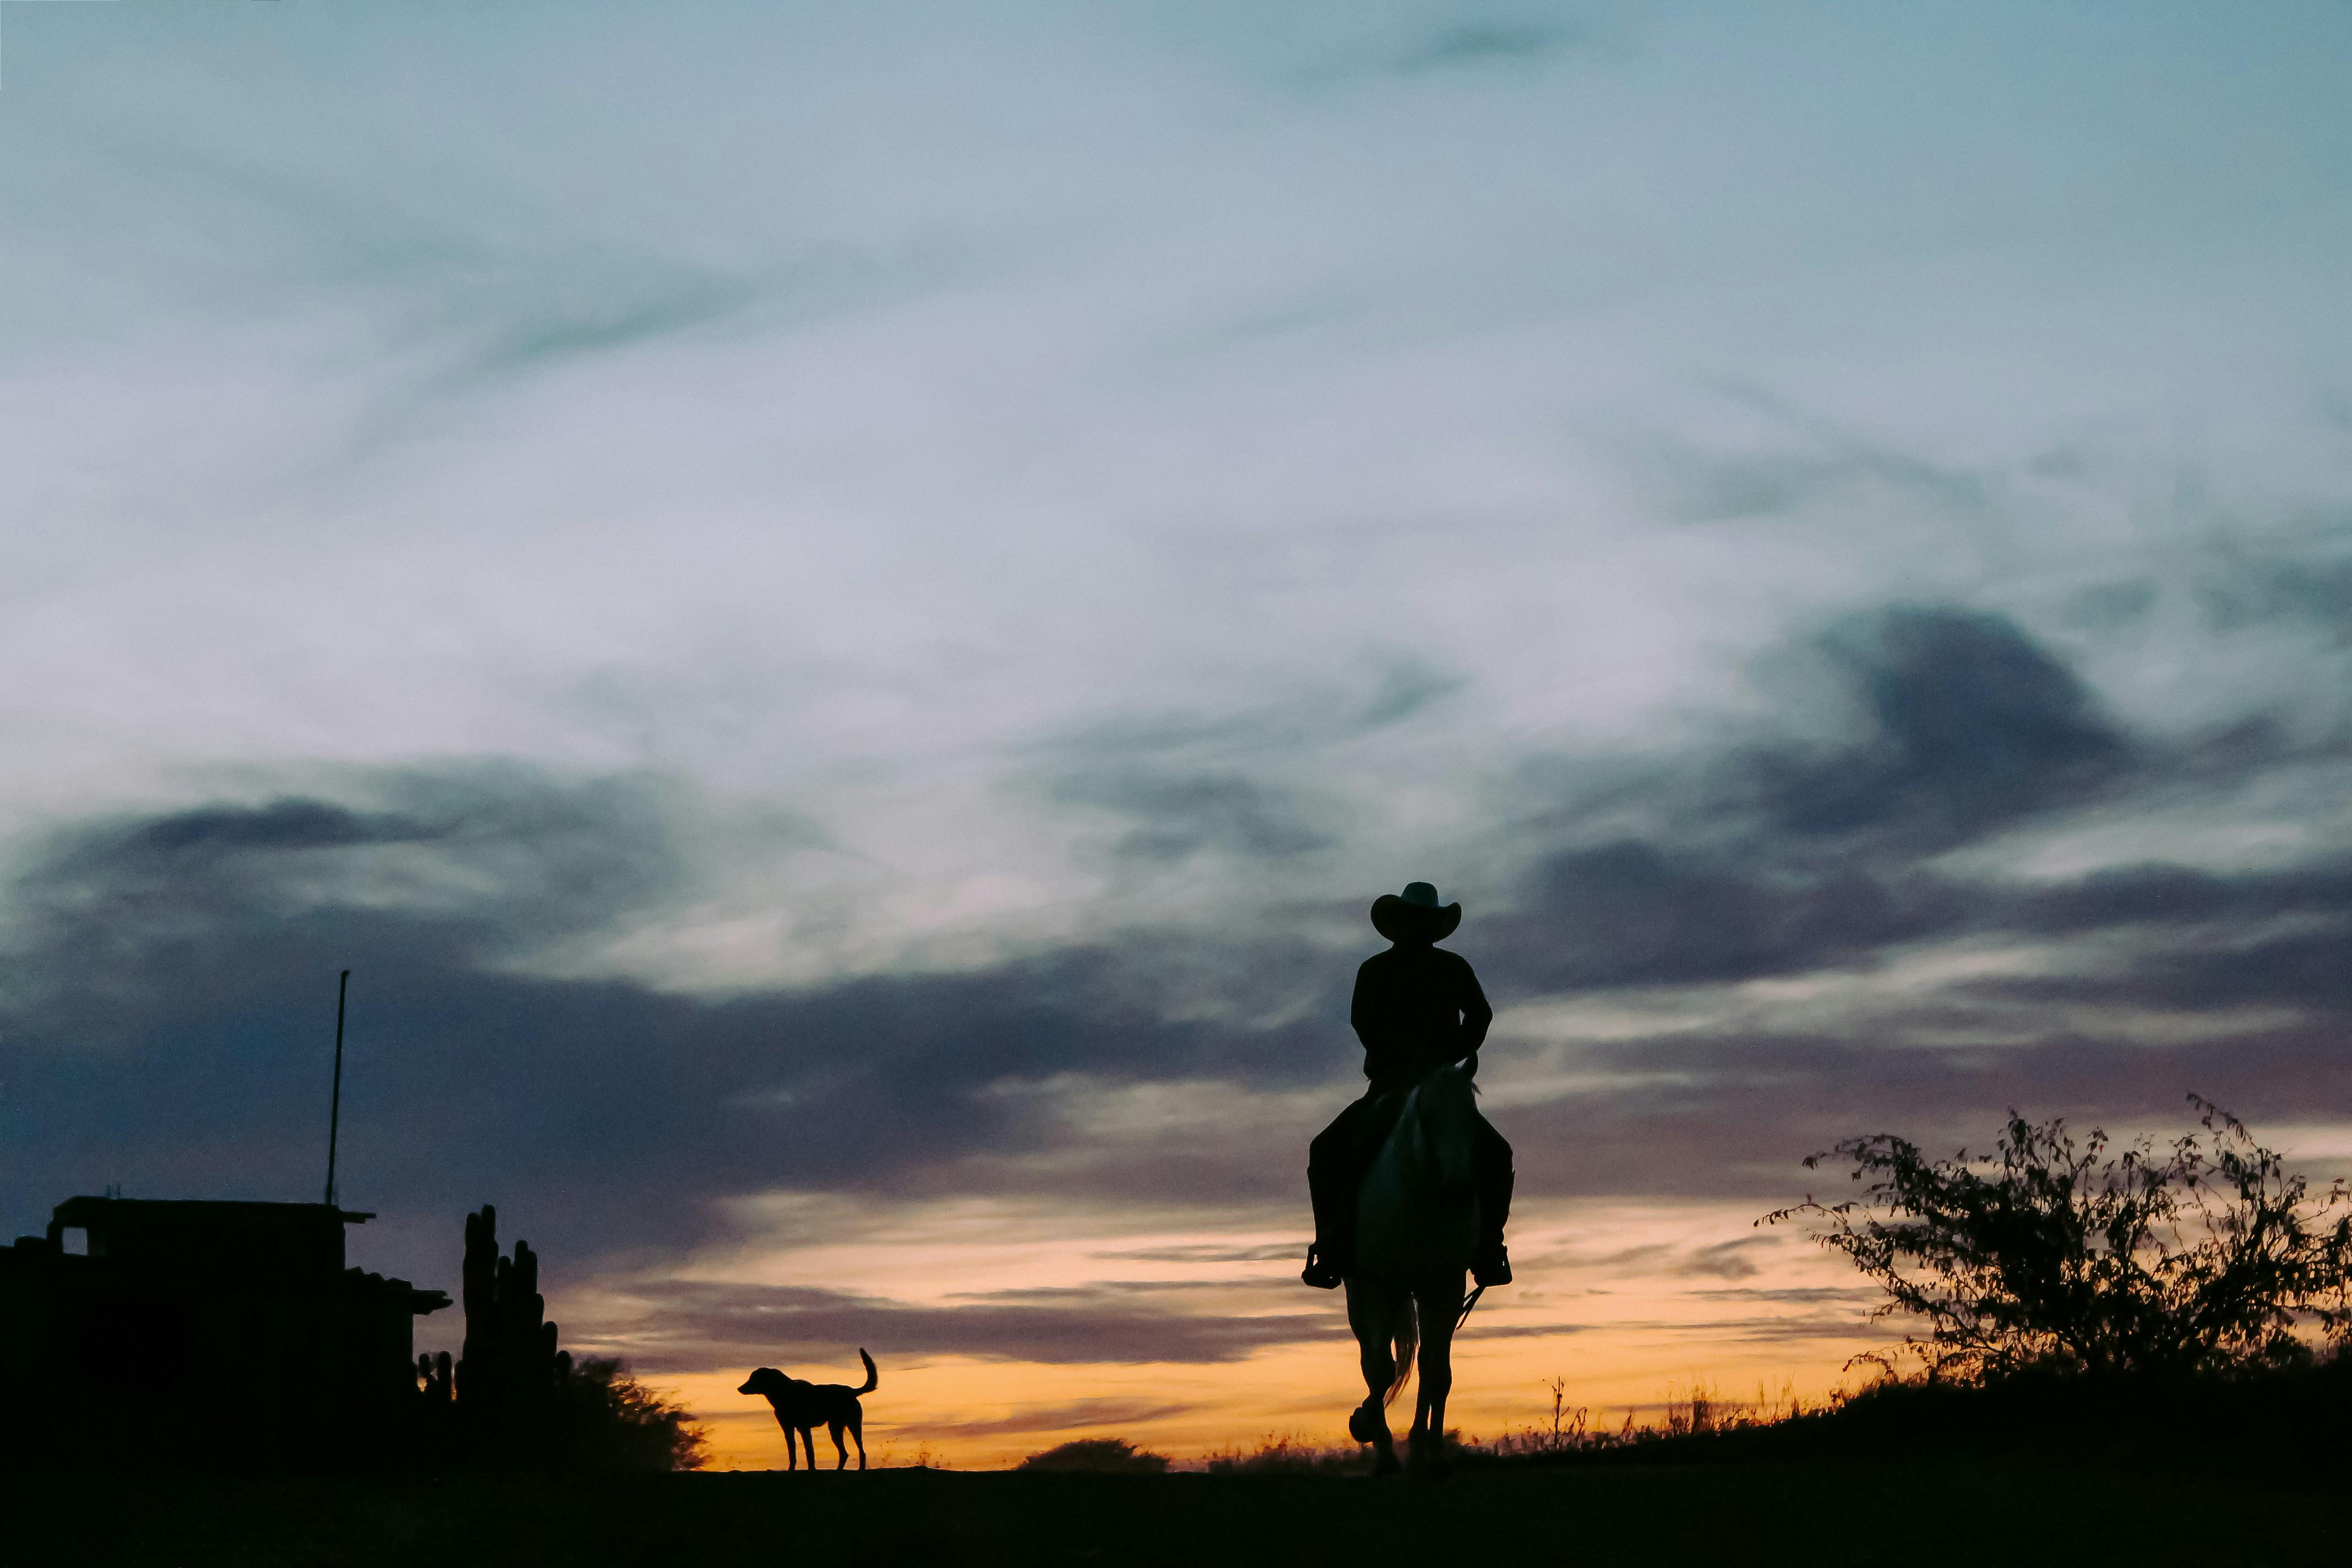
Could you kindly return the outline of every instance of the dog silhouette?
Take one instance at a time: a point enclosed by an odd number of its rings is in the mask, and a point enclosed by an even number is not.
[[[842,1437],[845,1427],[856,1440],[860,1471],[867,1468],[863,1440],[861,1395],[878,1387],[878,1373],[872,1359],[862,1347],[858,1352],[866,1369],[866,1383],[856,1390],[841,1384],[819,1384],[792,1377],[771,1366],[754,1370],[738,1393],[766,1398],[787,1438],[788,1468],[797,1468],[794,1433],[807,1454],[809,1468],[814,1469],[814,1430],[817,1425],[825,1425],[839,1457],[835,1469],[845,1468],[847,1451]]]

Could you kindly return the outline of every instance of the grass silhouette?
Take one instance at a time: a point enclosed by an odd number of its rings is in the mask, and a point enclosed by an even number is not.
[[[1072,1440],[1024,1458],[1016,1468],[1029,1472],[1120,1475],[1157,1475],[1168,1473],[1171,1462],[1164,1456],[1137,1449],[1130,1442],[1117,1437]]]

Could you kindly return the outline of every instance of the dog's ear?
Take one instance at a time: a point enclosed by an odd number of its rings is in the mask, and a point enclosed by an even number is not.
[[[782,1379],[782,1373],[775,1368],[762,1367],[754,1370],[738,1390],[739,1394],[760,1394]]]

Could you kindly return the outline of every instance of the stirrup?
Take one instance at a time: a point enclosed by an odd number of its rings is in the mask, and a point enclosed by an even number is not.
[[[1473,1279],[1480,1288],[1490,1288],[1512,1283],[1513,1276],[1506,1247],[1498,1244],[1488,1252],[1483,1253],[1473,1265]]]
[[[1324,1289],[1335,1289],[1344,1281],[1343,1268],[1324,1257],[1320,1246],[1310,1244],[1307,1260],[1301,1276],[1302,1281],[1314,1288]]]

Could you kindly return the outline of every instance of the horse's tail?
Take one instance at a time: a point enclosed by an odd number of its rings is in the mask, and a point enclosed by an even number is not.
[[[1395,1369],[1391,1384],[1383,1399],[1383,1405],[1393,1403],[1412,1375],[1418,1349],[1420,1337],[1416,1300],[1412,1290],[1399,1291],[1399,1301],[1391,1328],[1391,1346]]]
[[[864,1384],[853,1393],[858,1395],[871,1392],[878,1386],[878,1373],[870,1355],[861,1347],[859,1353],[866,1373],[866,1379]]]

